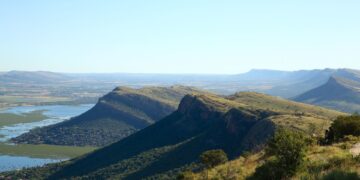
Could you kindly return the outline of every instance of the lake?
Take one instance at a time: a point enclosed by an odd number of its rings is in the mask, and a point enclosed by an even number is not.
[[[0,110],[0,113],[8,113],[22,115],[20,114],[27,113],[37,111],[43,111],[42,113],[49,118],[42,120],[33,122],[25,123],[20,123],[7,126],[0,127],[0,143],[16,146],[16,145],[9,143],[8,140],[30,131],[31,129],[50,125],[61,122],[75,116],[77,116],[85,112],[91,108],[94,104],[86,104],[82,105],[62,105],[40,106],[29,106],[13,107],[6,109]],[[24,156],[17,156],[5,154],[0,154],[0,172],[4,171],[13,170],[29,167],[41,166],[45,164],[50,163],[62,161],[68,158],[57,159],[59,158],[52,159],[48,158],[36,158]]]

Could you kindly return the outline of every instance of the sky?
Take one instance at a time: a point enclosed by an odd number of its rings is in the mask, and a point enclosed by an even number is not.
[[[303,0],[299,1],[279,0],[179,0],[69,0],[54,1],[44,0],[1,0],[0,5],[0,71],[19,70],[42,70],[60,72],[101,73],[106,72],[153,73],[233,74],[247,71],[251,69],[266,69],[289,70],[333,68],[349,68],[360,69],[360,0]]]

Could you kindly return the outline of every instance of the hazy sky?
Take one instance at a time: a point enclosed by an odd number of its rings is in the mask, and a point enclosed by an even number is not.
[[[191,73],[222,73],[229,74],[243,72],[253,68],[291,70],[321,68],[338,68],[343,67],[360,69],[360,0],[270,0],[206,0],[104,0],[66,0],[56,1],[42,0],[1,0],[0,5],[0,71],[15,70],[47,70],[61,72],[94,72]]]

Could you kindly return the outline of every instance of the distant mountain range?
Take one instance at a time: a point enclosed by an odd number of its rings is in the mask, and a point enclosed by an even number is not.
[[[185,95],[201,91],[182,86],[174,86],[169,88],[163,87],[148,87],[140,89],[135,89],[123,87],[116,88],[114,91],[101,98],[94,108],[83,114],[68,121],[51,126],[37,129],[13,139],[14,142],[20,143],[65,145],[84,146],[88,145],[95,146],[103,146],[117,141],[128,136],[137,131],[150,125],[175,111],[180,100]],[[324,70],[300,71],[291,72],[268,70],[253,70],[247,73],[239,75],[226,77],[222,76],[223,83],[245,84],[238,89],[257,91],[265,93],[286,96],[299,94],[292,99],[296,101],[317,105],[342,111],[352,113],[360,110],[360,71],[347,69],[326,69]],[[28,82],[42,81],[43,82],[53,81],[57,82],[72,79],[72,76],[48,72],[20,72],[14,71],[0,75],[2,77],[9,80],[18,78]],[[223,88],[227,88],[227,86],[222,87],[221,83],[210,85],[218,89]],[[135,80],[137,76],[141,77],[146,75],[126,75],[131,79]],[[199,79],[194,78],[194,84]],[[202,83],[209,83],[209,81],[205,81]],[[156,77],[153,81],[157,81]]]
[[[310,134],[321,135],[335,117],[343,114],[339,112],[291,101],[262,94],[248,92],[235,94],[230,96],[220,96],[205,92],[193,95],[187,95],[182,99],[178,109],[173,113],[152,125],[111,145],[98,150],[88,155],[62,163],[50,165],[43,167],[14,172],[13,177],[25,177],[29,179],[68,179],[73,178],[96,179],[141,179],[146,177],[152,179],[173,179],[178,172],[192,166],[202,152],[211,149],[222,149],[233,159],[245,151],[261,148],[272,135],[277,127],[281,127],[299,130]]]
[[[32,71],[34,72],[26,71],[8,71],[10,72],[6,72],[0,73],[0,82],[5,83],[12,83],[10,84],[19,83],[28,83],[26,84],[34,83],[38,83],[42,84],[47,83],[57,83],[71,80],[73,78],[65,74],[45,71]]]
[[[284,96],[300,102],[296,102],[255,92],[241,92],[230,95],[221,95],[184,86],[132,88],[120,87],[101,98],[94,108],[79,116],[59,124],[34,130],[12,140],[22,143],[38,143],[81,146],[87,145],[100,146],[106,146],[88,155],[64,162],[10,173],[14,177],[30,179],[68,179],[72,178],[87,179],[140,179],[144,178],[155,179],[174,179],[177,173],[193,167],[202,152],[213,149],[223,149],[232,160],[245,151],[262,149],[267,141],[279,127],[300,131],[316,137],[322,136],[335,117],[347,114],[336,111],[308,104],[313,104],[340,110],[346,112],[352,112],[359,109],[360,99],[360,72],[356,70],[344,69],[326,69],[320,70],[287,72],[267,70],[254,70],[244,74],[231,76],[223,76],[219,79],[204,81],[211,76],[201,77],[201,84],[196,77],[190,83],[218,93],[221,88],[226,94],[234,90],[255,91]],[[133,77],[134,85],[142,87],[143,79],[137,80]],[[161,81],[147,79],[149,84]],[[183,79],[178,82],[190,82],[190,79]]]
[[[321,70],[312,70],[290,71],[261,70],[253,70],[247,73],[242,74],[238,75],[238,80],[243,81],[250,84],[253,83],[253,87],[247,90],[260,92],[275,96],[278,96],[286,98],[292,98],[297,96],[310,90],[318,87],[324,84],[328,81],[330,77],[334,76],[341,77],[347,79],[353,79],[360,71],[348,69],[325,69]]]
[[[92,87],[107,87],[122,85],[139,88],[151,85],[154,86],[162,86],[183,85],[195,87],[213,92],[219,94],[227,95],[241,91],[253,91],[295,100],[303,102],[315,104],[347,112],[360,111],[357,101],[351,98],[343,99],[339,96],[336,100],[322,97],[321,101],[317,100],[316,93],[309,92],[322,86],[321,90],[327,94],[333,93],[326,84],[331,78],[342,79],[339,85],[350,84],[345,87],[354,86],[350,89],[354,90],[360,87],[355,83],[360,82],[360,71],[349,69],[331,69],[311,70],[289,71],[263,70],[257,70],[255,69],[243,74],[233,75],[178,75],[174,74],[170,75],[162,74],[128,74],[124,73],[102,74],[67,74],[38,71],[40,72],[13,71],[0,74],[0,82],[15,83],[31,83],[32,85],[48,83],[59,84],[63,84],[70,83],[74,86],[80,86],[77,89],[85,91],[93,91]],[[352,94],[359,94],[356,90]],[[335,93],[342,94],[339,90]],[[310,97],[311,93],[315,97]],[[80,87],[86,87],[85,89]]]
[[[117,141],[133,133],[154,123],[175,111],[181,99],[187,94],[192,94],[200,91],[191,88],[180,86],[173,86],[168,88],[162,87],[149,87],[138,89],[134,89],[126,87],[118,87],[103,97],[99,99],[98,103],[91,109],[83,114],[61,123],[46,127],[38,128],[13,139],[13,142],[19,143],[42,144],[64,145],[83,146],[103,146]]]
[[[289,98],[294,97],[319,86],[326,83],[331,76],[335,76],[345,78],[353,78],[353,74],[360,71],[348,69],[325,69],[321,70],[282,71],[272,70],[252,70],[246,73],[235,75],[207,75],[185,74],[140,74],[118,73],[91,74],[57,73],[41,71],[36,72],[20,71],[11,71],[0,74],[0,82],[44,83],[60,83],[66,81],[70,81],[76,83],[99,83],[97,84],[110,83],[134,87],[139,87],[152,85],[157,86],[169,86],[178,84],[180,85],[193,86],[213,91],[222,94],[231,94],[240,91],[254,91],[266,93],[271,95]]]

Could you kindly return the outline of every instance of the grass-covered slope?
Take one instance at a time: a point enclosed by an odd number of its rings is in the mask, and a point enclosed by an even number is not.
[[[295,98],[294,100],[311,104],[317,105],[351,113],[353,112],[360,111],[360,78],[356,76],[347,76],[348,79],[345,78],[333,77],[330,78],[327,83],[319,87],[309,91]]]
[[[296,174],[292,179],[343,179],[348,176],[348,179],[360,179],[360,159],[355,157],[351,154],[351,150],[354,145],[354,142],[344,142],[328,146],[323,146],[315,145],[310,147],[307,152],[305,158],[306,165],[301,172]],[[191,174],[194,179],[211,179],[247,179],[255,173],[256,168],[261,166],[269,157],[265,155],[264,150],[259,152],[245,155],[223,164],[210,169]]]
[[[179,86],[171,87],[148,87],[140,89],[135,89],[124,87],[118,87],[108,94],[101,98],[93,108],[81,115],[59,124],[33,130],[25,134],[13,139],[13,141],[18,143],[41,144],[69,145],[80,146],[103,146],[117,141],[161,119],[175,111],[181,99],[186,94],[190,94],[198,91],[191,88]]]
[[[183,98],[177,111],[154,124],[116,143],[96,151],[86,156],[66,162],[61,165],[51,165],[41,168],[35,168],[15,173],[16,176],[28,178],[47,178],[51,179],[75,177],[80,178],[120,179],[169,178],[195,163],[202,152],[212,149],[222,149],[233,159],[239,156],[242,152],[255,149],[261,149],[274,132],[277,126],[282,126],[286,128],[295,128],[301,131],[321,134],[319,129],[324,129],[319,124],[328,127],[332,118],[343,114],[338,112],[272,97],[256,93],[241,93],[228,97],[224,97],[205,93],[194,95],[188,95]]]

